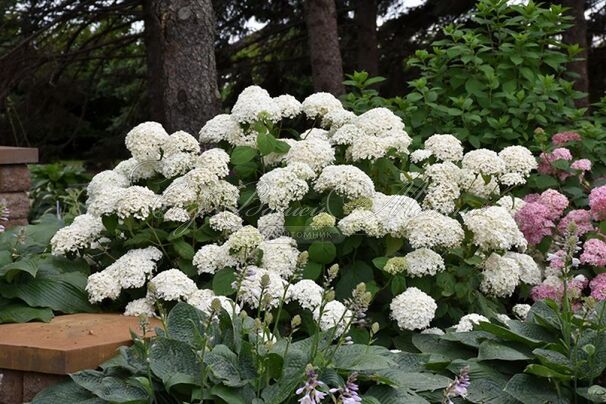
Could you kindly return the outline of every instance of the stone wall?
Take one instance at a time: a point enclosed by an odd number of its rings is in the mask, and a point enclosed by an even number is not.
[[[4,223],[0,223],[8,227],[27,224],[27,219],[29,211],[29,199],[27,194],[31,185],[31,181],[27,164],[38,162],[38,150],[31,148],[20,148],[0,146],[0,202],[6,202],[9,213],[9,221]]]

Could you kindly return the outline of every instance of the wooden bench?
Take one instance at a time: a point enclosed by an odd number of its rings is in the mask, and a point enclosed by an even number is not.
[[[116,355],[118,347],[131,344],[130,329],[141,335],[138,318],[124,316],[117,314],[74,314],[55,317],[50,323],[0,324],[0,404],[12,404],[30,401],[41,390],[66,379],[66,375],[80,370],[97,368],[100,364]],[[149,328],[159,327],[160,321],[153,319]]]
[[[5,201],[9,210],[9,219],[7,223],[0,223],[8,227],[27,224],[27,220],[29,212],[29,199],[27,193],[30,189],[31,183],[29,172],[27,164],[38,162],[38,148],[27,148],[0,146],[0,201]]]

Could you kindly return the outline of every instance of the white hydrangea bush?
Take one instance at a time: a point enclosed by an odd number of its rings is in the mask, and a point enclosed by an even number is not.
[[[412,140],[399,117],[387,108],[374,108],[360,115],[345,110],[338,99],[327,93],[315,93],[301,102],[289,95],[273,97],[260,87],[252,86],[242,91],[230,113],[217,115],[202,127],[196,137],[181,130],[170,135],[159,123],[147,122],[134,127],[126,136],[125,144],[132,157],[95,176],[88,186],[87,212],[59,231],[51,241],[53,254],[88,259],[97,269],[85,286],[92,303],[122,302],[126,315],[153,314],[159,303],[185,301],[210,314],[216,298],[227,313],[260,312],[294,315],[307,312],[302,318],[342,337],[353,325],[377,321],[382,333],[391,337],[405,330],[429,330],[450,327],[467,313],[505,312],[504,302],[525,286],[541,280],[540,268],[524,252],[527,243],[512,217],[520,204],[509,193],[512,187],[522,184],[537,164],[531,152],[520,146],[509,147],[498,153],[484,149],[465,151],[457,137],[439,133],[427,139],[422,148],[411,150]],[[352,292],[363,282],[371,297],[364,302]]]

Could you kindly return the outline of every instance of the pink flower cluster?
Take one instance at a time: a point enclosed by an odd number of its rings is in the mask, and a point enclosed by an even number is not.
[[[534,302],[541,300],[550,299],[558,302],[564,297],[564,284],[562,280],[556,277],[547,277],[541,284],[534,286],[531,290],[530,295]],[[569,280],[567,285],[568,295],[571,299],[579,299],[582,295],[582,291],[588,286],[588,280],[582,275],[581,275]]]
[[[606,273],[601,273],[592,279],[589,285],[591,290],[591,296],[597,300],[602,301],[606,300]]]
[[[555,145],[563,145],[570,142],[580,141],[581,139],[581,135],[575,132],[562,132],[556,134],[552,136],[552,143]]]
[[[550,153],[543,152],[539,157],[539,161],[538,168],[539,173],[546,175],[555,175],[562,180],[566,179],[566,178],[571,175],[567,172],[553,167],[553,162],[560,160],[571,161],[573,157],[569,149],[561,147],[555,149]]]
[[[606,243],[598,239],[589,239],[584,243],[583,248],[583,252],[580,257],[580,262],[584,264],[600,267],[606,266]]]
[[[589,196],[589,204],[591,212],[595,220],[602,220],[606,219],[606,185],[604,185],[599,187],[593,188]]]
[[[530,194],[525,199],[526,203],[515,215],[515,219],[520,229],[529,243],[535,245],[540,243],[544,237],[552,235],[555,227],[555,223],[560,217],[568,206],[569,202],[566,196],[553,189],[549,189],[540,194]]]
[[[576,229],[575,233],[577,236],[581,236],[591,231],[595,230],[592,220],[590,211],[581,209],[576,209],[578,210],[573,210],[567,213],[567,215],[561,219],[558,225],[558,230],[562,235],[566,232],[570,224],[574,222],[576,225]]]

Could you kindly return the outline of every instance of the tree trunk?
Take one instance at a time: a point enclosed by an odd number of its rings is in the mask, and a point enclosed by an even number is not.
[[[314,90],[332,93],[334,95],[339,95],[344,93],[342,60],[340,51],[337,24],[336,8],[334,0],[305,0],[304,4],[310,54],[310,58]]]
[[[195,135],[205,123],[219,112],[220,106],[214,48],[215,28],[215,18],[211,0],[144,0],[145,8],[145,42],[147,54],[150,112],[152,119],[162,123],[169,132],[183,130]]]
[[[567,12],[573,19],[571,22],[573,25],[563,33],[563,42],[567,44],[577,44],[583,49],[577,56],[580,60],[572,62],[568,64],[568,69],[580,76],[575,78],[574,85],[575,90],[587,93],[589,92],[589,87],[587,63],[588,52],[587,33],[587,24],[585,18],[585,0],[561,0],[562,5],[569,8]],[[588,97],[587,96],[575,100],[576,107],[589,107],[589,102]]]
[[[376,18],[377,18],[377,4],[376,0],[357,0],[355,14],[355,23],[357,31],[357,68],[368,72],[370,76],[376,76],[379,72],[379,59]]]

